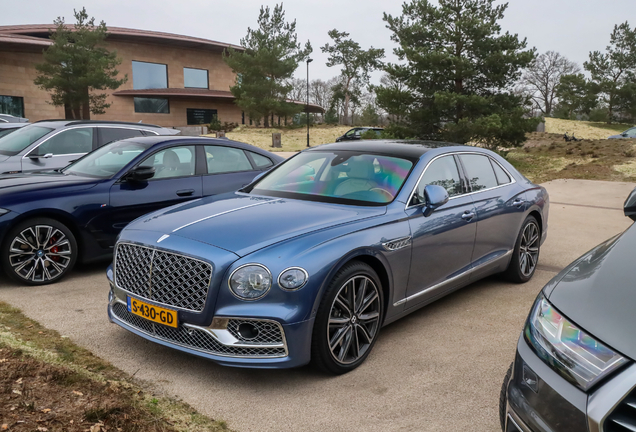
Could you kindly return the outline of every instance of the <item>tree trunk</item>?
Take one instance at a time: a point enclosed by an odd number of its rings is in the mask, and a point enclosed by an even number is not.
[[[343,106],[343,124],[345,125],[349,125],[349,105],[350,97],[347,89],[345,93],[345,98]]]
[[[269,128],[269,114],[267,114],[269,113],[265,114],[264,119],[264,128]]]

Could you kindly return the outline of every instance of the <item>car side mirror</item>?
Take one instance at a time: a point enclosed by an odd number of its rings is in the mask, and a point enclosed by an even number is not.
[[[423,211],[425,217],[430,216],[433,212],[436,209],[447,203],[449,199],[448,193],[446,189],[440,186],[436,185],[427,185],[424,189],[425,200],[426,204]]]
[[[132,181],[143,181],[147,180],[151,178],[155,175],[155,167],[150,167],[138,166],[132,170],[127,174],[126,179]]]
[[[624,204],[624,214],[628,217],[635,221],[636,221],[636,187],[630,194],[627,198]]]
[[[626,133],[621,133],[621,136],[624,137],[628,137],[628,134]]]

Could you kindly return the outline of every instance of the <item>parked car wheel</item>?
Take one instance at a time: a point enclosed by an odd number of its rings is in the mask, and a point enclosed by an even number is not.
[[[375,271],[365,263],[354,261],[340,270],[331,282],[321,302],[314,327],[312,343],[312,360],[317,367],[327,372],[341,374],[351,371],[360,365],[367,358],[377,339],[383,314],[383,299],[381,285]]]
[[[499,405],[499,411],[500,423],[502,431],[505,432],[505,425],[507,409],[506,404],[507,406],[507,391],[509,382],[511,378],[513,365],[511,363],[503,380],[502,387],[500,392]]]
[[[77,243],[71,231],[63,224],[55,220],[47,218],[35,218],[23,222],[14,227],[8,234],[4,243],[1,256],[2,264],[8,276],[16,281],[30,285],[43,285],[56,282],[67,274],[73,267],[77,259],[78,252]]]
[[[518,283],[524,283],[531,279],[537,267],[540,252],[541,232],[537,220],[532,216],[528,216],[524,222],[520,231],[513,251],[513,255],[508,268],[504,274],[510,281]]]

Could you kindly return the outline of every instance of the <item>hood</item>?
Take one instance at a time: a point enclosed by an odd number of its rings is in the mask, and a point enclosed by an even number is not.
[[[366,207],[339,205],[298,200],[256,197],[234,193],[231,198],[214,201],[213,197],[182,205],[152,215],[147,219],[140,218],[125,229],[151,230],[195,240],[221,248],[243,256],[267,246],[293,237],[329,227],[381,215],[386,212],[386,207]]]
[[[65,175],[53,172],[48,172],[39,174],[24,174],[0,175],[0,192],[6,192],[12,189],[19,189],[20,191],[31,190],[36,190],[47,189],[51,187],[75,185],[84,185],[87,187],[94,186],[98,180],[93,178],[70,175]]]
[[[632,225],[629,229],[619,236],[605,242],[586,254],[570,266],[569,270],[558,283],[546,290],[545,294],[550,302],[569,319],[600,341],[636,361],[636,336],[633,331],[636,326],[636,266],[634,266],[634,250],[636,246],[636,225]]]

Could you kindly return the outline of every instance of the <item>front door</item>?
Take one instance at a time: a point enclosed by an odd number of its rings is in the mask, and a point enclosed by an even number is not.
[[[409,221],[412,238],[412,254],[406,304],[406,308],[429,302],[466,283],[468,279],[476,233],[475,210],[471,196],[464,195],[466,191],[454,156],[450,155],[435,159],[427,168],[419,183],[411,203],[406,211]],[[442,186],[448,191],[450,200],[427,217],[424,216],[425,201],[424,188],[429,184]]]
[[[80,158],[93,149],[95,136],[95,129],[92,127],[78,127],[65,130],[54,135],[47,139],[26,155],[22,160],[22,171],[26,172],[50,170],[56,169],[64,167],[73,161]]]

